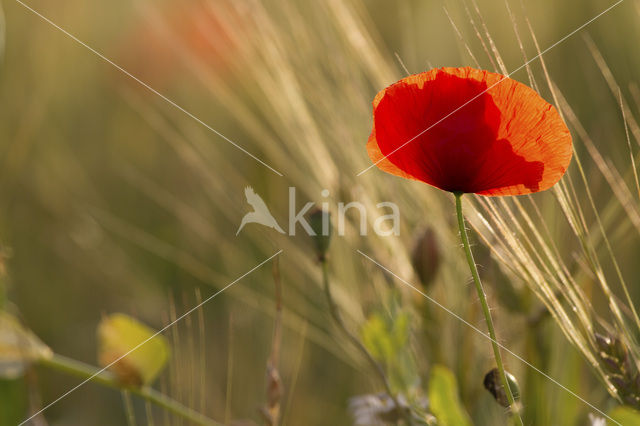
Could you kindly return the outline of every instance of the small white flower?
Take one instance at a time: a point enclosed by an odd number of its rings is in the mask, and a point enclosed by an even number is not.
[[[606,426],[606,420],[602,417],[600,417],[591,413],[589,413],[590,426]]]
[[[351,412],[354,419],[354,426],[384,426],[390,423],[394,423],[398,418],[398,412],[395,404],[391,397],[384,393],[372,395],[371,394],[356,396],[350,399],[349,406]],[[408,406],[406,400],[402,395],[398,395],[398,401],[400,405],[405,410]]]

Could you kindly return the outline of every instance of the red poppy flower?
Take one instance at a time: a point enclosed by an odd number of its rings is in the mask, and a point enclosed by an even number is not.
[[[378,93],[373,102],[374,126],[367,145],[369,157],[383,171],[406,178],[418,180],[447,191],[479,194],[488,196],[528,194],[548,189],[560,180],[569,165],[572,154],[572,140],[568,129],[555,108],[544,100],[532,89],[523,84],[498,74],[466,67],[436,69],[402,79]]]

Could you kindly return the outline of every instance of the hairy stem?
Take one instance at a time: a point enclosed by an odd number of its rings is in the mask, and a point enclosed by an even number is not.
[[[199,425],[208,426],[221,426],[223,425],[183,405],[177,401],[149,387],[134,388],[121,385],[113,374],[106,371],[101,371],[96,367],[84,363],[55,353],[50,359],[44,359],[40,361],[40,364],[54,370],[78,377],[84,379],[88,379],[97,384],[122,391],[125,391],[138,396],[174,414]]]
[[[520,416],[518,408],[514,405],[515,401],[507,379],[503,362],[495,331],[494,326],[486,296],[471,249],[469,242],[462,211],[462,193],[455,193],[456,208],[458,224],[462,241],[465,249],[466,257],[475,285],[487,326],[493,349],[494,355],[501,381],[507,397],[512,414],[517,424],[522,426],[523,422]]]

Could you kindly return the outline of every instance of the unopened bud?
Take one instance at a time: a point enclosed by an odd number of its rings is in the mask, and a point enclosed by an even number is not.
[[[319,260],[324,260],[330,244],[332,229],[330,218],[330,213],[321,209],[316,209],[309,214],[309,223],[315,235],[312,236],[317,255]]]
[[[425,287],[429,285],[434,279],[439,269],[441,262],[441,253],[439,244],[435,233],[432,228],[427,228],[416,241],[412,254],[412,262],[414,269],[420,280]]]
[[[483,383],[485,388],[493,395],[495,399],[502,407],[510,407],[509,401],[501,380],[499,370],[495,368],[486,373]],[[514,376],[505,370],[506,378],[515,402],[520,400],[520,393],[519,386]]]

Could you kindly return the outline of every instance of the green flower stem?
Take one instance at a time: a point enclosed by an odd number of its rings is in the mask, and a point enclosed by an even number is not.
[[[501,381],[507,397],[512,414],[517,424],[522,426],[523,422],[520,416],[518,408],[514,405],[515,401],[507,379],[499,346],[497,340],[494,326],[486,296],[473,256],[469,242],[462,211],[462,193],[454,193],[456,202],[457,219],[461,237],[464,247],[468,264],[471,271],[486,322],[493,349],[494,355]]]
[[[354,334],[350,332],[343,320],[336,304],[332,296],[327,259],[323,255],[320,259],[322,270],[323,285],[325,293],[330,310],[331,315],[334,321],[357,349],[361,352],[371,365],[383,384],[387,393],[391,398],[398,409],[401,407],[397,398],[392,390],[391,386],[382,367],[358,338]],[[400,413],[408,425],[412,425],[413,421],[411,413],[404,410]]]
[[[359,350],[365,357],[377,373],[387,392],[391,397],[393,395],[390,384],[386,376],[382,367],[375,359],[358,338],[349,331],[344,322],[332,295],[329,278],[328,267],[326,259],[321,261],[323,278],[324,289],[332,318],[341,329],[347,337]]]
[[[97,384],[122,391],[126,391],[130,393],[138,396],[174,414],[199,425],[208,426],[223,426],[223,425],[187,407],[175,400],[165,395],[150,387],[142,387],[138,388],[130,387],[126,387],[120,384],[115,376],[109,372],[105,371],[101,371],[96,367],[84,363],[55,353],[52,358],[40,360],[39,364],[60,372],[75,376],[86,380],[87,379]]]

